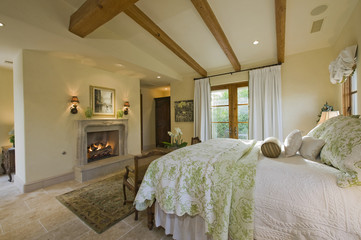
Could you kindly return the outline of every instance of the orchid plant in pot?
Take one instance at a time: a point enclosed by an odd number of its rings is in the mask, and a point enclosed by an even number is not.
[[[170,131],[168,131],[168,134],[171,138],[171,142],[163,142],[164,145],[168,148],[181,148],[187,146],[187,142],[183,142],[182,136],[183,134],[180,128],[175,128],[175,133],[173,133]]]

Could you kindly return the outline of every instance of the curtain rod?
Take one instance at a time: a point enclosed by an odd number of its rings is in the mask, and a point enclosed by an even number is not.
[[[194,80],[199,80],[204,78],[208,78],[220,76],[231,74],[232,75],[233,73],[237,73],[247,71],[259,69],[269,67],[281,65],[281,63],[276,63],[278,64],[274,64],[258,67],[252,68],[236,71],[224,73],[212,75],[204,77],[194,78]]]

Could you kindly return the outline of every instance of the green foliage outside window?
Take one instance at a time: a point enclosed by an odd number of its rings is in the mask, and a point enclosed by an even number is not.
[[[229,106],[219,106],[220,105],[226,105],[230,104],[228,103],[229,95],[228,90],[216,90],[212,92],[211,98],[212,106],[212,138],[229,138]],[[238,123],[238,139],[248,139],[248,105],[238,105],[238,122],[247,122],[245,123]],[[248,90],[247,86],[242,88],[238,88],[237,92],[238,104],[248,104]],[[218,106],[220,107],[214,107]]]

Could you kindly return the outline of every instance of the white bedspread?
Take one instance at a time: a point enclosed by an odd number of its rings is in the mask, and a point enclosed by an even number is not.
[[[256,176],[254,224],[255,228],[254,235],[255,240],[289,239],[328,240],[361,240],[361,187],[340,188],[336,184],[336,176],[338,170],[316,162],[305,160],[299,156],[288,158],[281,158],[273,159],[262,157],[258,163]],[[204,226],[200,217],[185,216],[178,218],[174,215],[167,215],[159,209],[156,212],[156,226],[162,225],[168,234],[174,234],[175,239],[210,239],[204,232]]]
[[[283,158],[271,159],[263,157],[260,161],[257,169],[255,193],[255,239],[325,239],[329,240],[334,239],[361,239],[361,187],[340,188],[336,184],[336,176],[338,170],[328,166],[315,162],[302,159],[299,155],[291,158]]]

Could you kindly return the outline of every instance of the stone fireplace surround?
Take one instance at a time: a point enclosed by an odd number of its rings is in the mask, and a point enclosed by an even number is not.
[[[128,142],[127,144],[128,130],[128,119],[88,119],[86,120],[78,120],[77,158],[76,163],[74,169],[75,179],[80,182],[87,181],[99,177],[124,169],[126,165],[133,165],[133,155],[128,155],[127,150]],[[119,155],[89,163],[88,164],[87,157],[87,133],[92,132],[99,132],[101,131],[118,131],[119,135]]]

